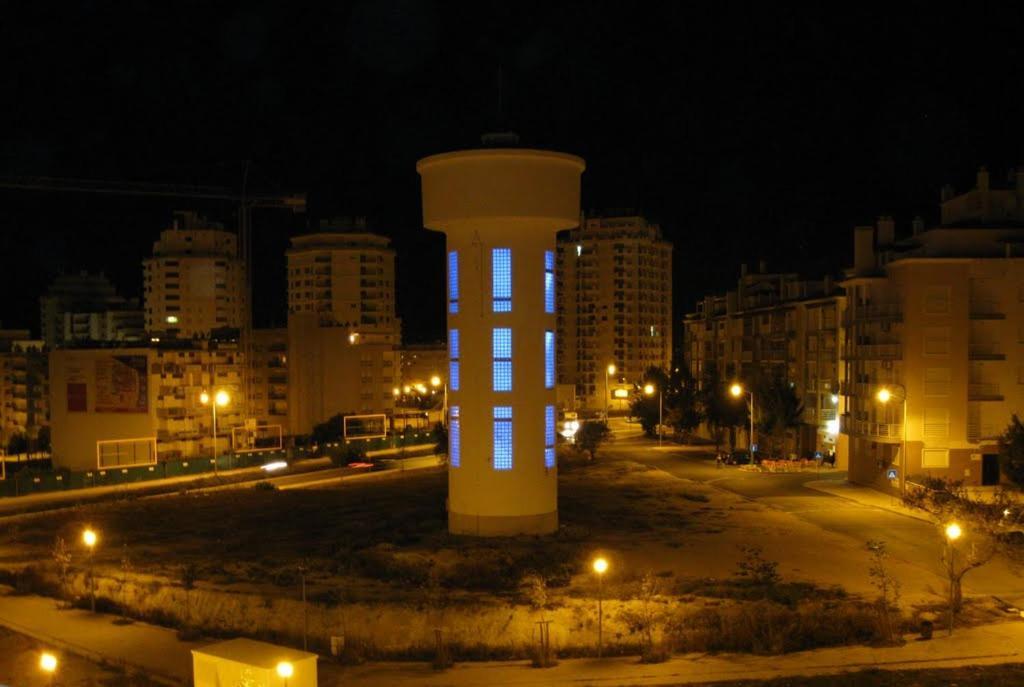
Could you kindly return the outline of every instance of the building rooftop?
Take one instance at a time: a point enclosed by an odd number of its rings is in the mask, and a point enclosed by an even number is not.
[[[263,669],[272,670],[282,661],[295,663],[309,659],[317,660],[315,654],[288,647],[275,645],[245,638],[236,638],[193,650],[194,654],[216,657],[238,663]]]

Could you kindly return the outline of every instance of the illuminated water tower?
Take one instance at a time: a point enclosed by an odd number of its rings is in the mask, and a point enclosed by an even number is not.
[[[417,165],[422,184],[424,226],[446,234],[448,344],[449,348],[449,530],[453,533],[496,536],[547,533],[557,530],[557,473],[555,457],[556,404],[555,395],[555,232],[579,225],[580,177],[586,165],[581,158],[556,152],[511,148],[485,148],[440,154],[420,160]]]

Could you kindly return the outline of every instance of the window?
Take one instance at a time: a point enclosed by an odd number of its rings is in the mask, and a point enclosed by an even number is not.
[[[449,251],[448,256],[448,311],[452,314],[459,314],[459,291],[458,268],[458,256],[457,251]]]
[[[451,406],[449,412],[449,459],[452,467],[460,467],[461,457],[460,434],[460,411],[459,406]]]
[[[555,467],[556,460],[555,455],[555,421],[556,415],[555,410],[555,406],[548,404],[545,408],[545,439],[544,462],[546,468],[551,468]]]
[[[544,262],[545,260],[544,287],[544,312],[552,315],[555,311],[555,276],[554,272],[555,266],[555,255],[553,251],[545,251]]]
[[[511,258],[511,248],[494,248],[492,252],[492,286],[493,312],[512,312]]]
[[[495,406],[493,410],[493,469],[498,470],[511,470],[513,465],[512,444],[512,408],[508,406]]]
[[[460,365],[459,361],[460,357],[459,329],[451,329],[449,332],[449,385],[452,391],[459,391],[460,387]]]
[[[922,468],[948,468],[949,464],[949,454],[948,449],[922,449]]]
[[[924,376],[924,396],[933,397],[942,397],[949,396],[950,392],[951,378],[951,372],[950,368],[926,368]]]
[[[500,392],[512,391],[512,328],[494,328],[492,335],[493,381],[493,391]]]
[[[555,389],[555,333],[549,330],[544,332],[544,380],[546,389]]]
[[[949,424],[950,420],[948,408],[925,408],[924,414],[923,435],[924,439],[947,439],[949,435]]]

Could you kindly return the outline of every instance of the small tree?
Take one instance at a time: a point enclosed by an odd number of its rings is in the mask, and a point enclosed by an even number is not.
[[[753,586],[761,588],[766,598],[782,580],[778,570],[778,562],[764,558],[763,550],[760,546],[754,545],[746,546],[738,546],[743,556],[737,565],[735,576]]]
[[[122,615],[126,617],[128,609],[128,578],[132,570],[132,562],[129,555],[127,544],[125,544],[122,550],[122,554],[120,563],[121,573],[122,609]]]
[[[181,567],[179,580],[185,594],[185,613],[184,624],[186,628],[191,624],[190,607],[190,592],[194,589],[198,576],[198,569],[194,563],[189,563]]]
[[[1009,481],[1019,488],[1024,488],[1024,426],[1016,414],[1013,414],[1009,425],[999,439],[999,460],[1002,473]]]
[[[52,556],[57,566],[63,600],[66,602],[69,596],[68,591],[68,573],[72,560],[71,550],[67,547],[65,540],[61,537],[57,535],[52,553]]]
[[[788,431],[802,423],[803,405],[791,384],[779,375],[758,386],[757,397],[759,419],[757,423],[759,429],[772,439],[772,452],[781,458],[785,452],[785,442]],[[799,454],[800,448],[799,443],[794,447]]]
[[[885,542],[876,540],[869,540],[866,546],[870,556],[869,576],[872,584],[878,592],[875,604],[879,622],[879,633],[883,641],[888,644],[894,644],[897,638],[896,623],[893,622],[893,616],[899,617],[899,607],[901,587],[900,582],[893,577],[888,567],[889,555]]]
[[[575,443],[577,450],[581,452],[589,452],[593,460],[599,446],[611,438],[611,432],[606,423],[602,421],[592,420],[588,420],[583,422],[576,434]]]
[[[642,648],[642,661],[646,663],[664,662],[668,657],[668,651],[656,650],[655,639],[658,629],[665,619],[665,610],[658,601],[659,589],[658,580],[652,572],[647,571],[640,580],[639,587],[635,597],[638,603],[636,610],[627,610],[620,615],[630,632],[640,636]]]
[[[442,422],[436,422],[432,429],[432,438],[435,443],[435,450],[438,454],[447,455],[449,448],[449,437],[448,430]]]

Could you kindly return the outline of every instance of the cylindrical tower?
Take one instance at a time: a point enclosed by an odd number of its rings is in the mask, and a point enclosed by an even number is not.
[[[420,160],[416,166],[422,181],[424,226],[447,234],[447,306],[449,354],[449,528],[452,533],[496,536],[547,533],[557,529],[557,475],[555,459],[555,232],[578,225],[583,160],[572,155],[528,149],[480,149],[441,154]]]

